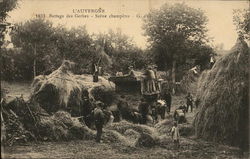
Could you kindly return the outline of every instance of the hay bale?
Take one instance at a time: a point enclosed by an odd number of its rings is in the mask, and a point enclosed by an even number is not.
[[[125,131],[124,134],[126,136],[129,138],[133,139],[134,140],[138,139],[140,135],[138,132],[132,129],[129,129]]]
[[[158,123],[154,126],[156,130],[157,131],[158,131],[160,135],[165,135],[169,134],[171,129],[173,125],[173,120],[169,119],[164,119],[166,120],[163,120]],[[182,124],[178,124],[180,135],[181,136],[190,136],[194,134],[194,128],[192,124],[184,123]]]
[[[224,56],[216,62],[212,69],[204,74],[202,76],[203,81],[200,81],[199,86],[197,93],[200,101],[199,110],[196,115],[194,120],[195,132],[197,136],[212,141],[220,142],[232,145],[239,145],[245,141],[246,141],[245,145],[249,145],[249,114],[248,116],[249,108],[249,48],[244,41],[239,39],[236,44],[227,55]]]
[[[152,136],[151,135],[146,133],[142,133],[136,142],[135,146],[140,147],[152,147],[156,145],[156,139]]]
[[[122,120],[122,121],[117,123],[113,123],[111,127],[110,125],[107,129],[114,130],[122,134],[125,134],[126,130],[131,129],[141,134],[142,133],[146,133],[151,135],[155,134],[153,135],[157,134],[157,133],[154,128],[150,127],[146,125],[143,125],[130,123],[126,121]]]
[[[132,141],[131,141],[120,133],[116,131],[112,130],[109,130],[105,129],[103,134],[102,139],[105,142],[116,143],[129,146],[130,145],[132,145]]]
[[[32,84],[33,92],[31,97],[37,101],[47,112],[55,112],[60,109],[64,109],[79,108],[82,102],[82,98],[83,92],[87,90],[93,94],[89,96],[96,97],[95,91],[90,91],[97,86],[99,90],[103,90],[104,94],[110,92],[114,91],[114,84],[102,77],[99,77],[99,82],[92,82],[92,75],[75,75],[71,72],[72,66],[72,62],[65,60],[59,68],[50,74],[46,76],[37,76],[34,80]],[[105,104],[111,104],[109,100],[109,103]]]
[[[173,120],[168,119],[164,119],[166,120],[163,120],[159,122],[154,126],[159,133],[162,134],[168,134],[170,130],[173,125]]]
[[[179,90],[183,93],[191,92],[192,94],[196,92],[197,86],[197,82],[199,78],[198,77],[200,76],[193,74],[195,73],[191,70],[188,70],[185,74],[180,82],[180,89],[182,90]]]
[[[52,141],[57,140],[55,141],[61,140],[80,139],[94,139],[95,135],[95,132],[87,127],[88,126],[81,124],[77,118],[70,117],[72,116],[67,112],[63,111],[59,111],[54,114],[55,115],[45,117],[41,117],[41,121],[40,119],[38,130],[39,128],[39,134],[42,139],[44,139]]]
[[[158,136],[155,141],[156,143],[156,145],[169,149],[172,149],[173,148],[173,144],[171,143],[173,143],[173,139],[169,135],[165,134],[165,135]]]

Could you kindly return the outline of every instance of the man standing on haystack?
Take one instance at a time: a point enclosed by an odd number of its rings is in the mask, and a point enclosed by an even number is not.
[[[92,72],[93,78],[93,82],[98,82],[98,76],[99,72],[98,67],[99,69],[98,65],[94,62],[92,64]]]
[[[103,103],[99,101],[96,104],[96,108],[94,110],[94,119],[97,132],[96,137],[96,142],[100,143],[101,142],[101,138],[103,126],[104,125],[105,115],[102,109],[103,109]]]
[[[128,69],[129,69],[128,76],[133,77],[137,76],[135,74],[135,70],[134,72],[133,66],[129,66]]]

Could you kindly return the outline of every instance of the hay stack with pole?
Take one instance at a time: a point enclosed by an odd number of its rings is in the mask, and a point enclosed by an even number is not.
[[[33,89],[32,97],[31,98],[38,102],[47,112],[55,112],[59,110],[59,109],[70,110],[78,109],[81,106],[84,92],[88,91],[90,93],[90,97],[97,98],[96,92],[100,93],[100,91],[103,93],[109,93],[110,96],[114,90],[114,84],[102,77],[99,77],[99,82],[93,82],[92,75],[86,75],[88,74],[80,75],[76,75],[71,72],[72,68],[74,64],[72,62],[65,60],[59,68],[47,76],[43,76],[41,75],[36,77],[32,83]],[[105,102],[105,95],[102,96],[97,99]],[[96,89],[100,90],[98,91],[92,91]],[[106,104],[109,104],[113,101],[108,101],[110,102]]]
[[[198,111],[195,117],[194,123],[196,136],[203,138],[207,140],[228,144],[233,145],[237,145],[243,148],[249,147],[249,85],[249,48],[246,43],[242,39],[238,39],[236,45],[231,49],[230,53],[226,55],[217,61],[211,70],[202,75],[202,80],[199,80],[197,95],[200,102]]]

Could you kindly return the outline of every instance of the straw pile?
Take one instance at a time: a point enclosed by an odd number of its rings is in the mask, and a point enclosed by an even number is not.
[[[76,118],[72,117],[71,116],[68,112],[63,111],[59,111],[54,114],[54,115],[46,117],[41,117],[41,119],[39,123],[38,122],[39,136],[44,140],[56,141],[63,140],[82,139],[94,139],[95,133],[94,131],[90,129],[85,125],[79,122],[80,121]]]
[[[157,133],[154,128],[150,127],[146,125],[135,124],[122,120],[124,121],[122,121],[118,123],[113,123],[111,127],[108,127],[108,129],[117,131],[118,132],[122,134],[126,134],[124,133],[129,129],[131,129],[141,134],[142,133],[151,134],[149,135],[157,134]]]
[[[183,77],[180,83],[180,89],[182,93],[186,93],[189,92],[193,94],[195,92],[196,92],[197,85],[198,75],[195,75],[193,71],[192,70],[188,70],[184,76]]]
[[[163,120],[158,123],[154,126],[157,132],[159,132],[159,134],[164,135],[165,135],[169,134],[173,125],[173,121],[168,119],[164,119],[166,120]],[[194,129],[192,125],[193,124],[181,123],[183,124],[178,124],[179,132],[180,132],[180,136],[190,136],[194,134]]]
[[[61,140],[82,139],[93,139],[95,135],[95,132],[82,123],[76,118],[71,117],[70,113],[63,111],[59,111],[50,116],[48,113],[39,106],[39,104],[32,102],[26,102],[21,98],[17,98],[7,103],[3,104],[3,120],[6,127],[6,132],[7,136],[6,141],[4,141],[7,145],[11,145],[16,142],[21,142],[33,140],[57,141]]]
[[[49,75],[45,76],[40,75],[35,78],[32,84],[33,88],[32,98],[36,100],[47,112],[55,112],[61,109],[67,110],[73,107],[78,107],[81,105],[83,92],[87,90],[90,92],[90,96],[94,98],[97,97],[96,93],[102,93],[102,96],[98,96],[98,100],[100,100],[107,104],[110,104],[114,98],[110,98],[107,102],[106,96],[111,94],[114,90],[114,84],[110,82],[102,77],[99,77],[99,83],[92,82],[92,75],[75,75],[71,72],[73,65],[70,61],[65,60],[61,66],[56,70]],[[99,91],[94,91],[96,89]]]
[[[196,115],[194,122],[196,136],[212,141],[220,142],[232,145],[249,145],[249,143],[243,143],[249,141],[249,114],[248,116],[249,108],[249,49],[247,45],[244,41],[239,39],[236,44],[231,50],[229,54],[226,55],[217,61],[211,70],[202,75],[202,80],[199,80],[199,86],[197,94],[198,99],[200,102],[199,106],[200,108]]]

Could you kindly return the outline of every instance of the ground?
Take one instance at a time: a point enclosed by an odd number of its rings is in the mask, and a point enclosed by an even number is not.
[[[119,145],[107,143],[103,143],[99,144],[93,141],[81,141],[77,141],[63,142],[52,142],[32,143],[28,143],[27,145],[7,147],[5,150],[5,157],[8,158],[71,158],[97,158],[103,159],[109,158],[113,159],[130,158],[136,159],[141,158],[195,158],[199,159],[204,158],[237,158],[237,149],[219,145],[216,145],[212,143],[208,143],[204,142],[188,148],[188,150],[184,145],[178,150],[168,149],[160,147],[148,148],[126,147]]]
[[[231,147],[204,141],[199,139],[196,139],[193,135],[185,138],[182,136],[180,142],[181,146],[177,151],[171,143],[169,147],[160,146],[156,146],[152,148],[129,147],[114,143],[97,143],[91,140],[79,140],[64,142],[38,142],[36,143],[32,142],[20,145],[16,145],[9,147],[5,147],[1,153],[5,155],[1,157],[10,158],[111,158],[115,159],[124,158],[172,158],[213,158],[239,158],[239,149],[235,147]],[[28,99],[30,92],[30,82],[17,82],[11,83],[5,82],[1,82],[1,87],[8,90],[7,98],[11,98],[11,96],[19,96],[23,93],[24,98]],[[185,99],[183,96],[173,96],[173,106],[172,111],[178,106],[180,101]],[[136,100],[140,97],[132,95],[134,96],[126,96],[127,100],[136,105]],[[188,122],[191,124],[195,113],[187,113]],[[246,154],[244,158],[247,158]]]

